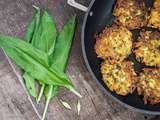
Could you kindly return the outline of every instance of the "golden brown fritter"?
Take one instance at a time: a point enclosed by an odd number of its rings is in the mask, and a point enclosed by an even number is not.
[[[122,26],[113,25],[112,27],[106,27],[96,40],[95,49],[96,52],[98,57],[105,59],[109,59],[111,61],[122,61],[125,57],[131,53],[132,47],[132,33],[126,28]]]
[[[151,11],[148,22],[148,26],[155,28],[156,28],[160,29],[160,0],[155,0],[153,7],[151,10]]]
[[[140,37],[138,38],[138,42],[135,43],[135,50],[134,52],[138,61],[145,63],[148,66],[160,66],[160,32],[153,32],[149,31],[145,31],[140,33]]]
[[[136,78],[136,73],[135,73],[131,62],[127,61],[124,61],[120,63],[112,64],[110,64],[107,60],[103,63],[102,63],[101,67],[101,71],[103,79],[103,80],[107,86],[111,91],[115,91],[117,94],[125,96],[126,95],[133,92],[135,88]]]
[[[139,95],[143,95],[144,96],[144,100],[143,98],[145,104],[149,103],[151,104],[155,104],[160,103],[160,69],[144,69],[144,72],[141,73],[139,77],[138,85],[137,86],[137,90]]]
[[[139,29],[141,27],[145,26],[147,23],[147,14],[144,2],[144,0],[117,0],[113,13],[114,16],[116,16],[116,23],[120,25],[122,25],[128,28],[129,29]]]

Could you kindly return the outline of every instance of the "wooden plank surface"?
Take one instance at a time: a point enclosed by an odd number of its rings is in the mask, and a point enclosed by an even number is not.
[[[75,108],[75,104],[77,101],[77,97],[72,94],[66,90],[62,89],[59,96],[52,100],[49,106],[47,117],[48,120],[147,120],[159,120],[160,118],[157,116],[151,116],[133,112],[129,110],[118,104],[102,92],[93,80],[87,71],[83,59],[81,49],[80,40],[80,36],[82,24],[83,17],[84,13],[78,11],[71,7],[67,5],[67,0],[48,0],[47,6],[49,6],[49,10],[52,16],[55,20],[57,24],[57,29],[60,30],[64,22],[72,15],[76,13],[78,16],[78,24],[76,33],[74,41],[72,48],[71,54],[67,71],[71,80],[77,89],[82,95],[83,97],[81,100],[82,108],[79,117]],[[38,117],[34,111],[31,104],[28,99],[27,95],[17,78],[13,72],[2,52],[1,51],[0,58],[0,94],[1,92],[0,99],[0,120],[38,120]],[[22,37],[24,33],[27,23],[31,18],[34,12],[31,0],[0,0],[0,33],[16,36]],[[63,99],[71,104],[72,110],[66,110],[60,103],[59,99]],[[39,106],[37,106],[40,113],[42,112],[44,105],[43,103],[44,97],[43,100]],[[88,4],[90,0],[78,0],[84,4]]]

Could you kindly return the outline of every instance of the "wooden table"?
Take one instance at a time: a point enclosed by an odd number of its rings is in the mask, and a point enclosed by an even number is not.
[[[48,0],[49,11],[54,18],[57,24],[57,29],[60,30],[63,23],[72,15],[76,13],[78,16],[78,24],[76,33],[72,49],[68,67],[67,72],[69,75],[71,80],[77,89],[81,93],[83,97],[81,100],[82,107],[80,115],[78,116],[75,108],[75,104],[77,101],[77,97],[70,93],[66,90],[62,89],[59,96],[52,100],[49,106],[47,117],[48,120],[147,120],[156,120],[160,119],[158,116],[150,116],[137,113],[131,111],[118,104],[110,98],[103,93],[92,79],[85,67],[82,55],[81,49],[80,38],[81,30],[84,14],[84,13],[77,10],[67,5],[67,0]],[[34,111],[31,104],[28,99],[28,97],[22,86],[11,68],[8,63],[1,51],[0,56],[0,94],[1,92],[0,99],[0,120],[38,120],[38,117]],[[32,8],[32,4],[31,0],[0,0],[0,33],[15,36],[23,37],[27,23],[31,18],[34,13],[34,9]],[[71,105],[73,109],[71,110],[67,110],[63,107],[59,101],[59,98],[68,101]],[[43,102],[44,98],[38,108],[39,112],[41,113],[44,106]],[[83,0],[79,0],[82,4],[86,4],[90,1]]]

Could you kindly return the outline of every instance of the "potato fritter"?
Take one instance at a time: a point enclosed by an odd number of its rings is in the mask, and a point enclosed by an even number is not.
[[[151,11],[148,22],[148,26],[155,28],[156,28],[160,29],[160,0],[155,0],[153,7],[151,10]]]
[[[113,25],[112,27],[106,27],[96,40],[95,49],[96,52],[98,57],[105,59],[108,59],[112,61],[122,61],[125,57],[131,53],[132,47],[132,33],[126,28],[122,26]]]
[[[160,69],[144,69],[144,72],[141,73],[139,77],[138,85],[137,86],[137,90],[139,95],[143,95],[144,97],[143,99],[145,104],[149,103],[151,104],[155,104],[160,103]]]
[[[122,25],[132,30],[133,29],[139,29],[141,27],[145,26],[147,23],[147,14],[144,2],[144,0],[117,0],[113,13],[114,16],[116,16],[116,23],[120,25]]]
[[[125,96],[126,95],[133,92],[135,89],[136,77],[136,73],[134,71],[132,63],[128,61],[124,61],[120,63],[112,64],[110,64],[107,60],[103,63],[102,63],[101,67],[101,71],[103,79],[103,80],[107,86],[111,91],[115,91],[117,94]]]
[[[158,32],[144,31],[140,33],[140,37],[138,38],[138,42],[135,43],[135,49],[134,54],[135,52],[136,57],[138,60],[139,61],[146,64],[148,66],[160,66],[160,32]]]

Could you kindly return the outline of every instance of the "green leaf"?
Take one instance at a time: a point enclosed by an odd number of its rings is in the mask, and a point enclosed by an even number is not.
[[[39,49],[49,54],[51,54],[53,52],[56,40],[57,34],[56,27],[54,22],[51,17],[46,10],[45,12],[44,10],[44,13],[42,17],[41,18],[40,25],[38,30],[35,36],[32,41],[33,46],[34,46]]]
[[[58,37],[58,41],[56,43],[56,47],[55,44],[55,43],[51,46],[53,47],[47,47],[47,45],[46,44],[50,42],[48,42],[45,44],[43,43],[46,43],[42,41],[42,44],[39,44],[39,48],[43,48],[43,50],[45,50],[50,55],[52,55],[53,49],[54,51],[54,45],[55,47],[55,51],[53,55],[54,57],[51,58],[51,63],[54,63],[54,61],[56,65],[55,65],[52,67],[59,73],[64,72],[64,70],[66,66],[68,56],[72,40],[73,34],[74,34],[75,24],[75,17],[72,17],[66,24],[63,28],[61,33],[60,33]],[[42,34],[42,38],[41,36],[40,40],[44,40],[47,41],[47,39],[48,39],[51,41],[48,36],[50,36],[50,37],[51,38],[53,38],[53,37],[54,35],[55,37],[56,40],[56,34],[57,35],[56,30],[56,29],[54,30],[55,32],[51,33],[53,29],[49,29],[49,25],[50,27],[53,26],[48,23],[52,23],[53,25],[52,20],[48,13],[45,10],[43,17],[42,22],[43,23],[45,23],[41,25],[45,27],[42,27],[43,32],[41,32]],[[56,62],[60,60],[59,59],[61,60],[61,63],[59,64],[60,63],[56,64]],[[47,33],[49,34],[45,34],[46,33],[45,29],[49,30],[49,31]],[[44,49],[49,48],[51,49],[48,51]],[[62,51],[61,49],[65,46],[65,49]],[[44,21],[51,21],[47,23],[48,22],[43,22]],[[51,87],[49,86],[45,87],[47,88]],[[48,91],[44,94],[47,94],[47,92],[51,92],[49,91]],[[60,54],[61,55],[63,56],[61,58]],[[63,62],[62,60],[63,58],[64,60]],[[47,96],[45,95],[46,97],[47,100]],[[59,55],[59,56],[55,56],[57,55]],[[55,66],[56,66],[58,67],[56,68]],[[61,51],[59,52],[60,49]],[[62,69],[63,66],[63,71]],[[58,93],[58,88],[57,91]],[[54,90],[53,93],[54,95]],[[55,28],[54,26],[53,28]],[[52,33],[56,33],[54,34]],[[61,66],[62,64],[62,68]],[[44,32],[44,35],[43,34]],[[69,33],[71,34],[68,34]],[[52,35],[53,35],[53,36],[51,36]],[[38,43],[37,44],[38,46]]]
[[[57,41],[55,46],[55,50],[53,51],[55,51],[52,57],[53,61],[52,68],[53,68],[57,69],[55,68],[56,66],[58,70],[62,72],[64,72],[66,67],[67,61],[69,56],[69,52],[71,47],[72,41],[74,35],[75,27],[75,16],[74,16],[63,26],[62,30],[58,36]]]
[[[44,11],[43,15],[40,20],[40,24],[38,29],[35,34],[32,41],[32,45],[41,50],[50,55],[51,54],[53,53],[54,48],[56,40],[57,35],[56,26],[50,15],[49,15],[47,11]],[[37,104],[40,101],[43,91],[45,87],[45,86],[43,83],[41,88],[40,93],[37,99]]]
[[[58,73],[64,73],[65,71],[66,66],[69,55],[69,53],[71,46],[72,41],[74,34],[75,29],[76,17],[74,16],[72,17],[71,17],[67,23],[63,26],[62,30],[58,36],[55,47],[54,52],[51,56],[52,62],[52,64],[51,68],[54,68],[57,72]],[[81,97],[81,95],[79,93],[73,90],[72,92],[74,91],[74,92],[77,96]]]
[[[35,14],[32,19],[30,23],[28,24],[27,29],[25,34],[24,39],[25,40],[28,42],[31,42],[34,35],[39,25],[40,19],[40,8],[39,8],[35,6],[34,7],[36,11]]]
[[[68,55],[69,57],[69,52],[71,45],[74,32],[75,26],[75,17],[72,17],[63,27],[61,32],[58,36],[58,39],[56,43],[54,52],[51,56],[51,61],[54,65],[51,67],[53,68],[57,71],[56,72],[60,74],[60,73],[64,73],[66,67],[67,61]],[[47,86],[47,91],[45,91],[46,100],[47,99],[49,98],[47,97],[51,97],[50,96],[46,96],[48,93],[49,91],[50,93],[49,88],[51,86]],[[53,91],[51,98],[52,98],[55,93],[55,91]],[[60,90],[57,88],[56,92],[57,92]]]
[[[50,66],[49,65],[48,55],[32,46],[32,45],[20,39],[13,37],[6,36],[4,35],[0,35],[0,47],[8,47],[17,48],[21,51],[27,54],[34,59],[35,59],[40,63],[46,66]]]
[[[49,68],[48,64],[46,64],[46,63],[48,56],[44,53],[43,52],[36,49],[29,44],[23,41],[16,38],[4,36],[1,35],[0,38],[0,47],[4,48],[4,49],[9,57],[13,60],[14,60],[16,64],[20,66],[21,68],[27,72],[32,76],[38,80],[39,80],[45,83],[46,84],[54,85],[63,86],[69,89],[72,89],[73,87],[71,83],[65,74],[61,75],[63,74],[56,73],[54,69]]]
[[[35,84],[35,79],[34,81],[33,76],[32,78],[29,74],[25,73],[23,76],[23,77],[25,81],[26,87],[31,96],[36,97],[37,97],[36,89]]]
[[[5,48],[4,46],[4,49],[9,57],[16,62],[16,64],[20,66],[21,68],[27,72],[32,76],[38,80],[45,83],[45,84],[54,85],[63,86],[68,87],[68,84],[70,87],[71,83],[67,80],[69,79],[65,79],[68,77],[64,78],[60,78],[62,77],[60,76],[52,69],[48,68],[48,66],[45,66],[39,62],[32,58],[30,56],[19,49],[17,48],[7,48],[9,47]]]
[[[71,110],[71,107],[67,102],[60,100],[63,106],[66,108]]]
[[[30,23],[28,24],[26,32],[24,37],[24,41],[25,39],[28,43],[31,42],[33,37],[35,33],[37,28],[38,28],[40,19],[40,9],[38,7],[34,6],[33,6],[35,9],[35,14],[32,19]],[[34,83],[35,85],[35,81],[34,78],[30,76],[30,75],[25,72],[24,74],[24,78],[26,86],[29,92],[33,97],[37,97],[37,93],[35,91],[36,89]]]

